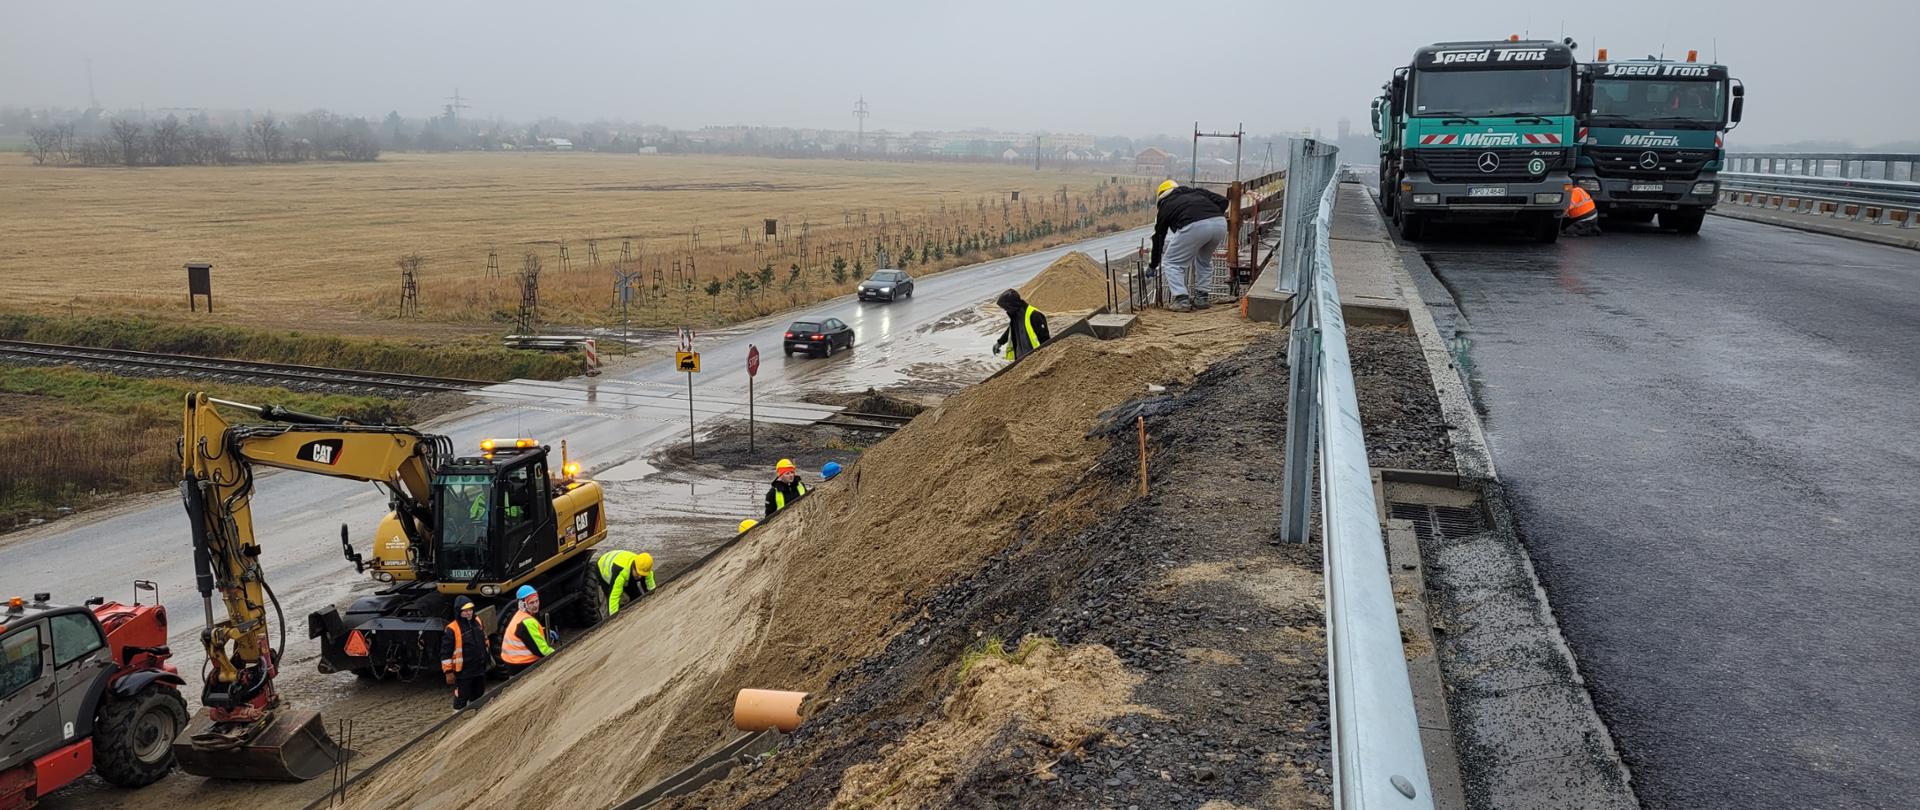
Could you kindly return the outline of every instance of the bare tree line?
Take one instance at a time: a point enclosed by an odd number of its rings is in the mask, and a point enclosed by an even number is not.
[[[296,117],[290,124],[266,115],[242,127],[197,127],[172,116],[146,124],[126,119],[109,119],[104,132],[90,137],[77,137],[73,123],[34,127],[29,130],[30,154],[36,164],[95,166],[164,166],[302,162],[312,160],[341,161],[369,161],[378,159],[381,150],[371,125],[363,118],[348,119],[322,110]]]

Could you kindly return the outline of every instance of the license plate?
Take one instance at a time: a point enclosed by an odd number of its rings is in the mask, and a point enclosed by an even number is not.
[[[1660,192],[1664,191],[1664,183],[1641,183],[1637,182],[1631,184],[1630,190],[1634,192]]]
[[[1507,189],[1503,186],[1494,187],[1487,186],[1469,187],[1469,197],[1503,197],[1507,195]]]

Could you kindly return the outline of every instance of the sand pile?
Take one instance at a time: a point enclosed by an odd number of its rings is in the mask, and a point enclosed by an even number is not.
[[[1054,262],[1018,290],[1028,303],[1045,313],[1084,312],[1106,306],[1108,301],[1106,272],[1102,265],[1084,253],[1071,251]]]
[[[515,808],[607,807],[677,769],[734,734],[730,720],[731,697],[743,686],[819,691],[835,673],[883,648],[901,628],[895,614],[1004,548],[1021,522],[1045,508],[1089,473],[1107,441],[1085,438],[1100,412],[1142,394],[1147,385],[1185,379],[1272,328],[1243,322],[1223,311],[1195,316],[1150,316],[1128,340],[1102,343],[1081,336],[1061,340],[996,378],[961,392],[868,452],[844,474],[703,567],[668,586],[527,676],[478,712],[396,759],[354,790],[353,807],[458,808],[476,803]],[[1053,510],[1048,521],[1089,524],[1101,515],[1091,510]],[[615,527],[615,531],[644,532],[646,527]]]
[[[880,761],[849,767],[833,806],[886,810],[941,806],[950,800],[950,785],[976,768],[981,758],[998,755],[1015,741],[1042,737],[1073,750],[1098,733],[1104,720],[1124,714],[1153,710],[1128,703],[1129,692],[1143,679],[1127,670],[1110,648],[1091,644],[1067,650],[1043,643],[1020,661],[989,657],[971,669],[929,722],[917,728]]]

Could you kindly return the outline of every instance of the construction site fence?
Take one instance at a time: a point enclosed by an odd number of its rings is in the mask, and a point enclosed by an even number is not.
[[[1318,462],[1335,808],[1346,810],[1430,810],[1434,806],[1411,688],[1348,351],[1346,328],[1333,271],[1329,238],[1337,180],[1337,147],[1308,139],[1294,139],[1290,145],[1290,176],[1286,184],[1277,288],[1292,293],[1285,467],[1283,473],[1283,532],[1288,540],[1305,543],[1309,535],[1313,470]]]

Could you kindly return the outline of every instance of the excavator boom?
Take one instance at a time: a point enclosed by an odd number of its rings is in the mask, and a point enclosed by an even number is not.
[[[402,427],[357,425],[301,413],[221,401],[198,392],[187,396],[181,448],[183,502],[189,515],[197,587],[208,626],[203,635],[208,664],[200,710],[172,746],[180,764],[189,773],[216,778],[302,781],[327,772],[346,753],[328,736],[317,712],[285,708],[273,683],[286,642],[284,615],[270,623],[267,607],[280,611],[261,564],[250,511],[254,464],[260,464],[388,485],[403,522],[425,516],[432,467],[450,446],[446,439]],[[235,425],[222,416],[216,405],[246,410],[276,423]],[[223,609],[216,616],[216,595]]]

